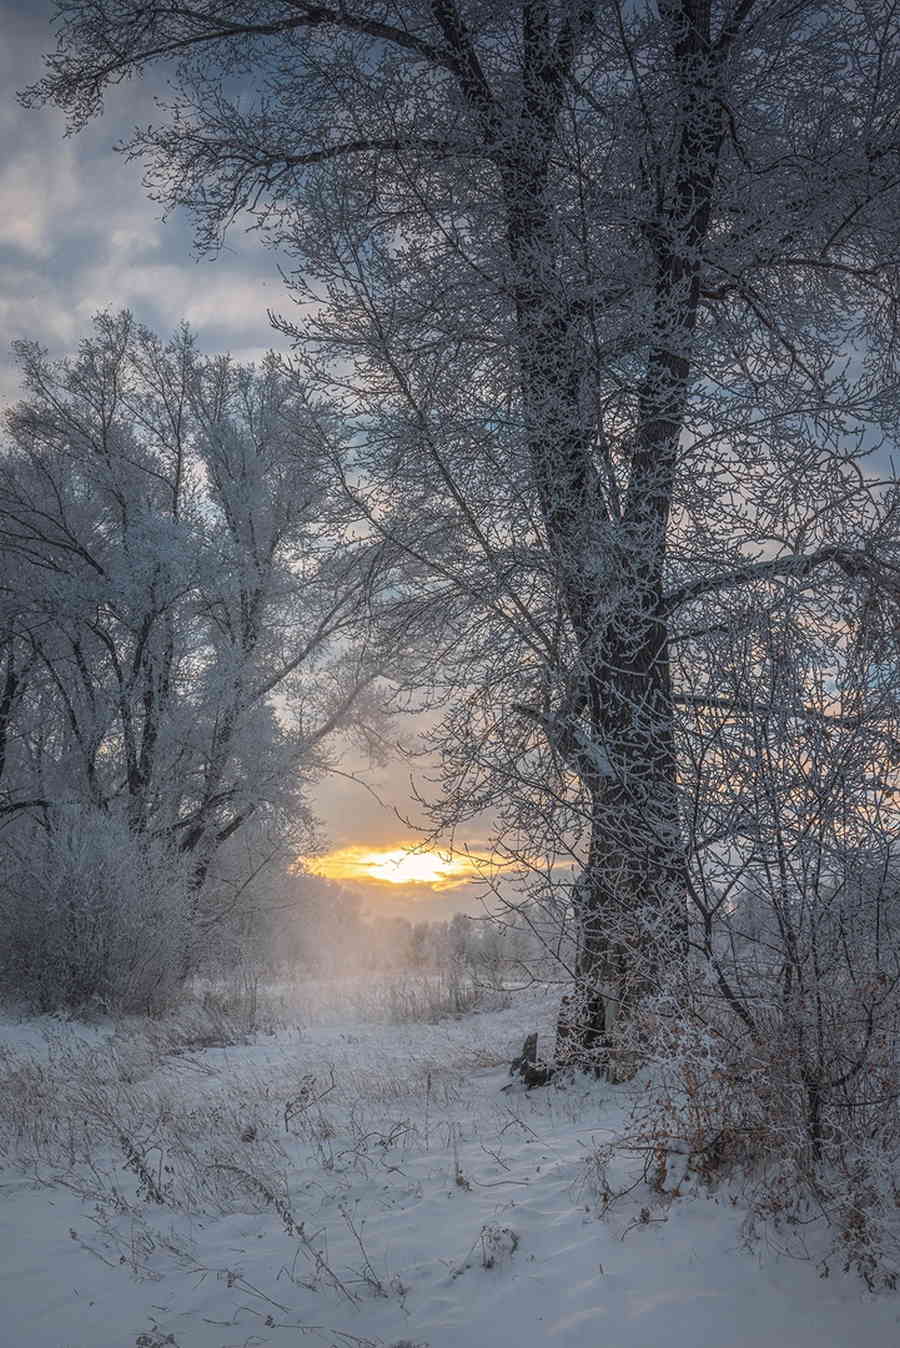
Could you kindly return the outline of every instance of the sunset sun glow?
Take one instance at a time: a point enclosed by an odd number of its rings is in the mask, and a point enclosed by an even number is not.
[[[312,868],[319,874],[331,879],[351,879],[380,882],[392,885],[423,885],[435,889],[449,888],[473,878],[487,861],[484,857],[418,849],[411,845],[407,847],[374,848],[355,845],[342,848],[317,859]]]

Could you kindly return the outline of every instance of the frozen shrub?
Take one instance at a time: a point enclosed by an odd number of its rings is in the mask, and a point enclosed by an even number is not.
[[[56,812],[47,831],[34,831],[28,856],[20,854],[0,887],[0,916],[6,937],[0,970],[7,995],[16,995],[44,1011],[89,1008],[130,1012],[157,1012],[169,1003],[177,986],[186,927],[187,893],[183,875],[161,843],[131,835],[124,820],[110,813],[77,808]]]
[[[828,978],[798,988],[796,976],[786,981],[783,965],[752,985],[745,968],[742,987],[753,990],[752,1000],[731,1006],[702,978],[652,1002],[638,1027],[645,1045],[652,1042],[654,1064],[633,1113],[626,1145],[645,1156],[645,1179],[658,1193],[678,1196],[689,1183],[738,1185],[749,1201],[748,1235],[757,1237],[767,1230],[804,1232],[796,1247],[819,1259],[824,1272],[833,1264],[859,1273],[870,1287],[893,1287],[900,1276],[900,1059],[898,1055],[898,992],[895,980],[876,968],[865,978],[850,953],[850,937],[846,935],[848,971],[843,978],[833,966]]]

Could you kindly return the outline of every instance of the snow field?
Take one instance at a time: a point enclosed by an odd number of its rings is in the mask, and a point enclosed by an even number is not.
[[[530,1028],[551,1033],[555,997],[520,994],[510,1008],[429,1024],[368,1023],[342,1013],[333,987],[312,1016],[308,988],[295,998],[281,990],[282,1026],[242,1044],[190,1046],[170,1028],[134,1025],[92,1029],[31,1021],[0,1024],[0,1296],[4,1348],[257,1348],[299,1343],[432,1348],[596,1348],[601,1343],[623,1348],[763,1348],[887,1348],[900,1340],[900,1299],[866,1294],[854,1278],[819,1278],[815,1265],[768,1245],[747,1251],[742,1204],[727,1191],[665,1199],[642,1183],[640,1158],[618,1156],[602,1175],[593,1157],[624,1126],[636,1086],[614,1087],[582,1079],[530,1093],[509,1084],[506,1066]],[[631,1191],[601,1217],[603,1185]]]

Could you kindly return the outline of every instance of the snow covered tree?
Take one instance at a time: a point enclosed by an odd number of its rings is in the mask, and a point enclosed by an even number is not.
[[[105,820],[117,847],[95,850],[101,871],[128,838],[134,872],[176,870],[187,910],[179,920],[176,945],[183,974],[224,898],[207,880],[216,853],[252,819],[289,834],[295,852],[309,849],[313,823],[303,791],[325,765],[325,741],[351,724],[359,701],[371,696],[378,665],[363,642],[352,652],[339,648],[357,618],[365,589],[359,547],[348,540],[341,517],[347,513],[303,398],[273,358],[257,369],[199,356],[186,329],[166,345],[126,314],[97,316],[75,359],[53,362],[34,344],[19,344],[26,396],[8,415],[9,440],[0,458],[0,543],[2,547],[5,669],[0,715],[2,809],[7,827],[5,890],[17,912],[27,907],[34,868],[87,875],[91,849],[78,833],[99,840]],[[114,890],[98,874],[98,893]]]
[[[645,995],[684,960],[690,940],[691,828],[682,793],[706,741],[705,706],[753,721],[753,702],[715,683],[717,645],[760,630],[788,596],[864,624],[869,601],[895,602],[898,543],[892,499],[863,458],[895,431],[900,182],[898,15],[877,0],[637,0],[386,0],[376,5],[237,0],[161,6],[137,0],[69,0],[59,7],[58,48],[26,102],[55,102],[77,127],[100,111],[106,87],[166,61],[171,84],[159,125],[136,128],[125,149],[145,158],[152,195],[196,212],[200,246],[216,247],[229,224],[249,217],[290,260],[291,289],[304,311],[281,324],[301,342],[308,375],[338,399],[357,431],[356,504],[397,562],[395,622],[441,632],[422,677],[455,698],[442,735],[448,788],[438,822],[459,821],[490,803],[499,814],[498,846],[531,866],[569,854],[580,873],[564,898],[577,926],[577,1033],[582,1051],[617,1072],[616,1044]],[[806,689],[775,680],[769,687],[801,716]]]

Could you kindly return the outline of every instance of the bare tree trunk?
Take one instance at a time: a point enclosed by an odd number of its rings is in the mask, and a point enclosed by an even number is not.
[[[630,629],[618,616],[598,684],[593,733],[610,764],[610,775],[591,783],[591,822],[587,861],[576,895],[576,919],[579,935],[575,993],[565,1033],[564,1056],[604,1070],[610,1078],[632,1074],[636,1059],[621,1044],[640,1004],[684,953],[685,867],[677,805],[675,756],[672,735],[672,708],[663,623],[653,618],[628,650],[618,633]],[[633,615],[632,631],[639,628],[638,614]]]
[[[577,767],[592,809],[588,855],[575,906],[580,942],[574,998],[568,1009],[561,1051],[618,1077],[634,1071],[634,1059],[616,1050],[637,1008],[666,965],[684,951],[685,867],[678,819],[673,707],[663,586],[669,518],[690,383],[700,295],[699,258],[707,232],[725,124],[717,84],[720,53],[709,50],[709,9],[697,0],[682,0],[672,11],[672,46],[679,104],[669,181],[656,198],[659,219],[647,221],[648,258],[654,279],[653,308],[628,479],[621,501],[610,496],[596,463],[609,455],[602,425],[587,425],[581,396],[583,351],[564,286],[555,284],[553,234],[546,192],[548,158],[541,152],[555,123],[557,89],[536,67],[529,82],[534,118],[531,159],[511,164],[507,175],[508,241],[512,261],[523,281],[516,294],[526,418],[535,480],[561,596],[576,638],[584,701],[567,711],[583,741],[585,728],[591,743],[577,752]]]

